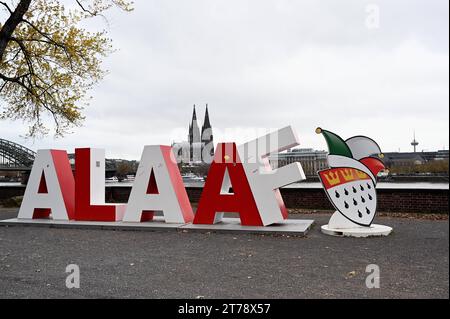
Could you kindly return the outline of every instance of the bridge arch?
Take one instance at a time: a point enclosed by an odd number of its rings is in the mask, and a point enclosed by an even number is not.
[[[35,152],[19,144],[0,138],[0,167],[9,168],[31,168],[35,158],[36,154]]]

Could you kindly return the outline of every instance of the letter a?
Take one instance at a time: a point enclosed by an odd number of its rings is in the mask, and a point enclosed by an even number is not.
[[[46,218],[50,217],[55,220],[66,220],[73,219],[74,215],[74,192],[75,188],[73,175],[66,151],[60,150],[38,150],[27,185],[21,207],[18,216],[19,219],[31,219]]]
[[[154,146],[145,146],[133,186],[123,221],[126,222],[137,222],[146,221],[152,219],[154,211],[162,211],[166,223],[184,223],[191,222],[193,218],[193,212],[178,168],[171,147],[156,145]]]
[[[75,220],[82,221],[118,221],[122,220],[126,205],[122,204],[105,204],[105,151],[102,149],[79,148],[75,150]]]
[[[242,225],[251,226],[262,226],[263,224],[245,173],[244,168],[240,160],[235,143],[220,143],[217,147],[216,154],[209,170],[207,179],[205,185],[194,220],[193,224],[212,224],[220,221],[224,212],[234,212],[239,213]],[[231,185],[233,190],[232,194],[228,193],[229,187],[222,187],[225,185]]]

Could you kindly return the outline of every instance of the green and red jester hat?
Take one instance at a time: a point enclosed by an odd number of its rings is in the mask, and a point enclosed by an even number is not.
[[[375,216],[377,202],[375,189],[377,182],[377,174],[386,168],[380,159],[383,155],[379,146],[373,139],[365,136],[355,136],[345,140],[336,134],[317,127],[316,133],[323,135],[327,143],[329,151],[328,163],[331,168],[317,172],[329,199],[337,210],[348,219],[357,224],[363,226],[370,226]]]

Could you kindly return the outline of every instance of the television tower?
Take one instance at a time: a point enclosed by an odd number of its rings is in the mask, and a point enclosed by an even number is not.
[[[411,142],[411,146],[412,145],[414,149],[414,153],[416,153],[416,148],[419,144],[415,137],[415,130],[413,136],[413,141]]]

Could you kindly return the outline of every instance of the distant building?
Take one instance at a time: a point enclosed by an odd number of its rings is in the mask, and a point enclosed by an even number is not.
[[[322,170],[328,168],[328,164],[327,157],[328,153],[325,151],[321,151],[315,150],[311,148],[297,148],[280,153],[271,155],[269,159],[272,168],[281,167],[295,162],[299,162],[301,164],[305,174],[308,177],[313,177],[317,176],[317,171]]]
[[[180,158],[182,162],[194,163],[211,162],[214,152],[213,133],[209,117],[208,104],[206,106],[204,120],[200,131],[200,126],[197,117],[195,104],[193,110],[192,119],[189,125],[188,140],[185,142],[180,142],[172,144],[178,157]]]
[[[440,150],[433,152],[392,152],[384,153],[384,158],[382,159],[386,167],[390,167],[395,166],[399,167],[403,166],[420,165],[427,163],[431,161],[444,160],[449,160],[449,150]]]
[[[299,148],[280,153],[271,155],[269,161],[272,168],[281,167],[296,162],[301,163],[306,177],[316,177],[318,171],[328,168],[327,153],[326,151],[319,151],[308,148]],[[382,160],[387,168],[395,167],[399,168],[404,167],[412,167],[417,165],[421,165],[433,163],[438,163],[438,161],[449,161],[449,150],[441,150],[433,152],[390,152],[384,153],[384,157]]]

